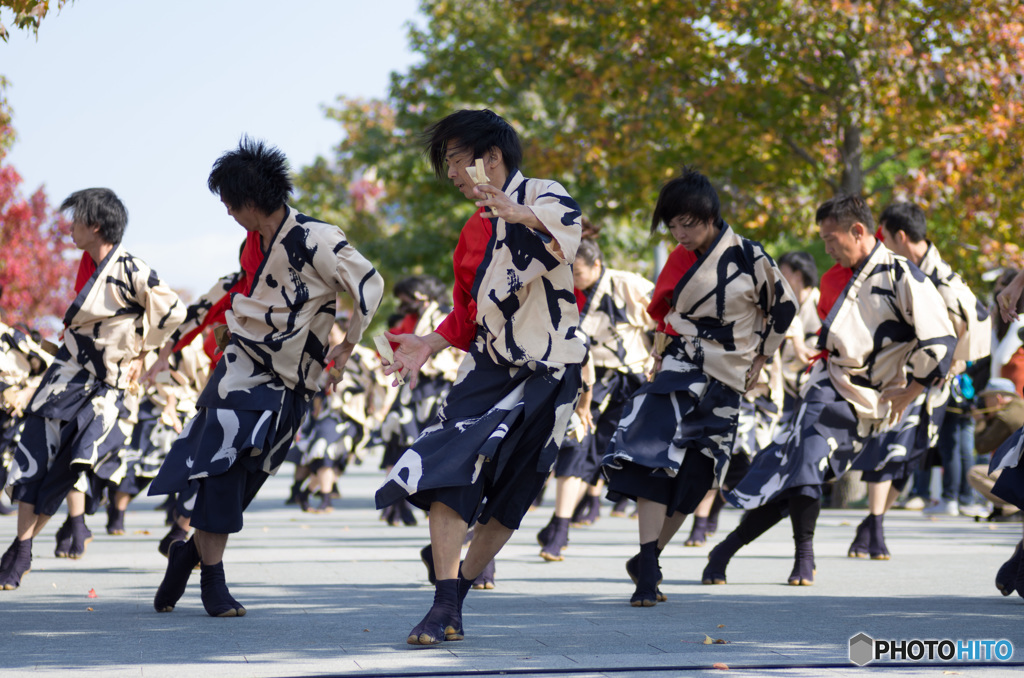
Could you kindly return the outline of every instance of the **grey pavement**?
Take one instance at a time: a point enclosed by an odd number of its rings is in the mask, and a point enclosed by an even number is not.
[[[682,547],[688,525],[661,558],[669,601],[649,609],[628,606],[633,587],[624,572],[624,561],[637,551],[636,521],[604,515],[594,526],[573,529],[565,562],[547,563],[539,559],[535,534],[550,518],[552,493],[543,507],[531,513],[498,559],[496,589],[471,592],[465,606],[466,640],[424,648],[408,646],[404,638],[430,607],[432,595],[418,551],[429,539],[422,513],[417,527],[390,527],[379,521],[371,498],[382,477],[372,458],[340,479],[343,497],[332,514],[306,514],[283,504],[290,482],[290,464],[269,481],[246,514],[246,528],[230,541],[224,564],[233,595],[249,609],[244,618],[215,619],[206,616],[199,599],[198,572],[173,613],[156,614],[151,603],[166,563],[155,548],[166,529],[154,498],[140,498],[128,513],[126,536],[106,536],[104,514],[89,520],[95,538],[83,560],[56,559],[52,553],[59,514],[35,543],[33,568],[18,591],[0,593],[0,675],[188,676],[353,676],[540,675],[651,677],[723,674],[714,664],[727,665],[733,675],[851,676],[869,669],[899,675],[1021,676],[1024,645],[1024,600],[998,595],[993,576],[1021,536],[1020,523],[987,524],[954,517],[931,519],[914,512],[894,511],[886,520],[891,561],[853,560],[845,554],[863,512],[823,510],[816,539],[817,578],[814,587],[787,586],[793,551],[788,520],[743,550],[728,569],[728,586],[701,586],[700,577],[710,546],[735,526],[741,513],[725,509],[719,535],[703,548]],[[862,670],[849,662],[849,639],[861,631],[876,639],[1009,639],[1016,649],[1010,665],[871,664]],[[5,547],[15,533],[14,517],[0,517],[0,538]],[[729,642],[705,645],[706,637]]]

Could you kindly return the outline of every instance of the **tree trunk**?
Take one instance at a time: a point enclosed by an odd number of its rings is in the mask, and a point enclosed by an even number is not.
[[[863,152],[860,127],[855,123],[850,123],[843,127],[843,135],[841,153],[843,167],[840,185],[840,192],[849,195],[862,196],[864,193]]]

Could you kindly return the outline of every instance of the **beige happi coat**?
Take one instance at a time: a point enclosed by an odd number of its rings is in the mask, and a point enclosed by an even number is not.
[[[345,338],[357,344],[370,323],[383,295],[383,279],[375,269],[348,241],[340,228],[305,216],[287,206],[287,214],[268,248],[249,295],[234,294],[226,320],[232,340],[225,352],[225,359],[242,361],[231,368],[217,386],[221,398],[232,392],[244,400],[244,391],[269,381],[274,374],[287,389],[303,388],[309,396],[317,391],[329,334],[335,320],[336,296],[343,291],[352,296],[354,308]],[[245,368],[246,360],[263,367],[256,370]]]
[[[642,374],[650,370],[653,360],[651,356],[652,341],[651,337],[656,325],[647,310],[654,287],[653,283],[637,274],[604,267],[580,324],[580,329],[589,337],[591,357],[594,367],[628,373]]]
[[[765,252],[760,244],[737,235],[728,225],[724,225],[716,240],[682,277],[676,287],[672,307],[664,320],[679,334],[685,354],[705,373],[740,393],[744,392],[746,375],[756,355],[771,356],[778,350],[797,311],[793,293],[775,263]]]
[[[118,244],[99,265],[65,314],[64,344],[71,357],[67,371],[69,376],[82,367],[98,380],[119,390],[129,386],[128,367],[140,353],[159,350],[185,317],[186,308],[172,289],[161,281],[143,261],[131,255]]]
[[[581,363],[587,353],[584,342],[575,332],[580,322],[575,299],[572,267],[581,238],[580,208],[559,183],[549,180],[527,179],[517,170],[508,180],[504,192],[514,201],[530,208],[551,235],[545,235],[519,224],[509,224],[502,218],[495,219],[488,256],[474,285],[474,298],[477,306],[476,321],[486,332],[484,349],[496,363],[521,366],[533,361],[557,365]]]
[[[907,386],[909,376],[927,387],[946,377],[956,343],[953,326],[945,309],[946,305],[936,286],[915,266],[878,243],[865,262],[855,273],[822,325],[818,346],[828,351],[826,372],[839,394],[852,405],[860,421],[859,434],[863,436],[879,430],[888,416],[890,406],[882,397],[882,391]],[[804,384],[802,396],[814,381]]]

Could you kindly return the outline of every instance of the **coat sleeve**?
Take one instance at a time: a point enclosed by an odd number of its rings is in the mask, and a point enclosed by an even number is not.
[[[336,291],[348,293],[354,300],[353,316],[349,323],[346,339],[353,343],[358,343],[369,325],[382,300],[384,291],[384,280],[371,263],[349,243],[344,233],[340,228],[330,226],[325,228],[317,229],[318,237],[323,247],[318,249],[313,261],[318,274]]]
[[[758,305],[765,317],[765,325],[761,338],[759,353],[766,356],[772,356],[779,350],[787,335],[788,330],[797,314],[798,309],[795,297],[780,270],[772,259],[760,246],[756,245],[753,249],[755,253],[754,269],[755,285],[758,296]]]
[[[135,287],[136,301],[143,309],[143,319],[142,323],[143,333],[141,351],[157,350],[164,345],[186,317],[186,306],[171,288],[160,280],[156,273],[147,267],[140,266],[136,274]]]
[[[906,322],[912,325],[917,342],[908,358],[908,371],[910,377],[927,387],[946,376],[949,372],[956,343],[953,325],[947,313],[936,313],[935,309],[946,308],[945,302],[933,283],[915,266],[909,264],[894,268],[896,304]]]

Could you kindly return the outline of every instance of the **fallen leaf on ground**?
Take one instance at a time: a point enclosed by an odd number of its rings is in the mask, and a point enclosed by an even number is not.
[[[714,669],[725,670],[729,670],[729,667],[724,663],[718,662],[720,663],[714,663],[712,667]]]
[[[707,645],[709,644],[713,644],[713,639],[709,636],[705,635],[705,640],[704,638],[703,644]]]
[[[719,628],[725,628],[725,626],[724,624],[720,624],[716,627]]]
[[[87,611],[91,612],[94,611],[92,607],[87,607]]]
[[[728,644],[729,642],[728,640],[722,639],[715,639],[713,644]]]
[[[151,534],[149,530],[143,530],[135,530],[132,534],[139,535],[149,535]]]
[[[94,589],[90,589],[87,595],[88,598],[97,598],[97,594]]]
[[[363,632],[370,632],[370,630],[368,629],[363,629]]]

